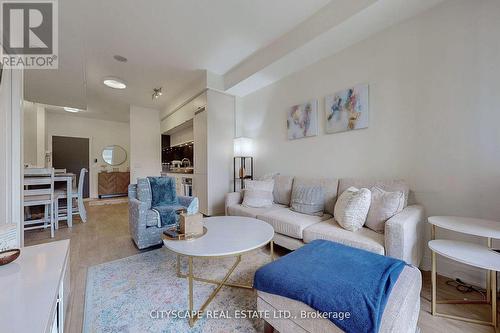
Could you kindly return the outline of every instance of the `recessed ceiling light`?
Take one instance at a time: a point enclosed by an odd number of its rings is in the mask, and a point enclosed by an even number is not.
[[[75,108],[68,107],[64,107],[64,110],[67,112],[76,113],[80,111],[79,109]]]
[[[129,60],[125,57],[120,55],[114,55],[113,58],[118,61],[121,62],[126,62]]]
[[[108,78],[104,78],[103,83],[107,86],[111,88],[118,89],[125,89],[126,87],[126,83],[122,80],[118,78],[114,77],[106,77]]]

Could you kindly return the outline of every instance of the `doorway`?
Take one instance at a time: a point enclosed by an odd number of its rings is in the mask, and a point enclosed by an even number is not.
[[[52,166],[57,169],[65,169],[70,173],[77,175],[77,185],[78,183],[81,169],[85,168],[89,171],[89,138],[70,137],[60,136],[52,136]],[[88,199],[89,195],[89,179],[90,171],[88,175],[84,180],[83,197]]]

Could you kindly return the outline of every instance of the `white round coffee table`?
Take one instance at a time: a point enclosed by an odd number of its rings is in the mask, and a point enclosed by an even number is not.
[[[240,262],[242,254],[253,251],[270,243],[271,257],[272,260],[274,256],[273,244],[274,230],[268,223],[253,218],[230,216],[222,216],[220,217],[211,217],[203,219],[204,226],[207,228],[207,233],[199,238],[187,240],[171,240],[163,237],[164,246],[177,254],[177,277],[188,278],[188,293],[189,311],[191,315],[189,321],[190,326],[193,326],[196,321],[201,315],[223,286],[235,287],[249,289],[254,288],[250,285],[246,285],[226,282]],[[213,258],[226,257],[228,256],[235,256],[236,260],[223,279],[219,281],[198,277],[193,275],[193,258]],[[203,304],[198,311],[193,311],[193,280],[209,283],[216,284],[216,288]],[[188,259],[188,270],[187,274],[183,274],[180,269],[180,256],[186,256]]]

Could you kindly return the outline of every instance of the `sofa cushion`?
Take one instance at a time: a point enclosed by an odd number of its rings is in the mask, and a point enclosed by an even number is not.
[[[257,215],[264,214],[275,210],[282,209],[287,209],[285,205],[274,204],[270,207],[257,208],[251,207],[246,207],[241,204],[235,204],[237,205],[232,205],[228,207],[227,208],[228,215],[233,216],[242,216],[247,217],[256,218]]]
[[[321,186],[324,191],[324,211],[332,215],[333,215],[335,202],[337,197],[338,181],[337,179],[333,179],[326,178],[318,179],[299,177],[294,178],[293,186]]]
[[[299,239],[303,239],[303,230],[307,227],[320,222],[331,218],[331,215],[327,214],[320,216],[307,215],[293,211],[287,208],[285,209],[276,210],[263,214],[257,215],[257,218],[270,224],[274,228],[275,232]]]
[[[323,239],[362,249],[379,254],[383,255],[385,254],[384,243],[384,235],[364,227],[355,232],[350,231],[343,229],[334,219],[331,219],[312,225],[306,228],[303,233],[303,239],[306,244],[316,239]]]
[[[286,205],[290,205],[292,189],[294,178],[291,176],[276,175],[274,178],[275,183],[273,193],[275,203],[280,204]]]
[[[324,189],[320,186],[294,186],[292,192],[292,196],[290,205],[292,210],[304,214],[322,216],[324,209]]]
[[[266,207],[271,207],[273,203],[273,196],[274,180],[258,181],[260,180],[247,180],[245,183],[245,188],[243,191],[243,205],[247,207],[261,208]]]
[[[151,208],[152,198],[152,194],[150,184],[148,179],[146,178],[138,178],[137,181],[137,197],[139,201],[144,202],[147,204],[148,209]]]
[[[282,247],[293,251],[305,245],[303,241],[300,239],[293,238],[279,233],[275,233],[273,238],[274,244],[278,245]]]
[[[339,188],[338,192],[339,196],[343,192],[350,187],[363,188],[371,188],[375,186],[389,192],[400,191],[404,192],[405,198],[404,207],[406,207],[408,203],[409,191],[409,187],[407,183],[403,180],[379,180],[356,178],[344,178],[339,180]]]
[[[371,193],[371,205],[366,220],[365,226],[379,233],[384,233],[385,227],[385,222],[390,218],[403,210],[404,206],[404,193],[401,191],[388,192],[378,187],[373,187],[370,189]]]

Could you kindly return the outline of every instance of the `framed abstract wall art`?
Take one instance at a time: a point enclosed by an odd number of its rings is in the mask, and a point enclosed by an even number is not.
[[[311,100],[301,104],[295,105],[290,108],[287,113],[287,131],[288,139],[291,140],[314,136],[318,135],[318,100]]]
[[[360,84],[355,86],[354,86],[325,97],[326,127],[325,131],[330,134],[358,129],[367,128],[369,124],[369,88],[368,84]]]

